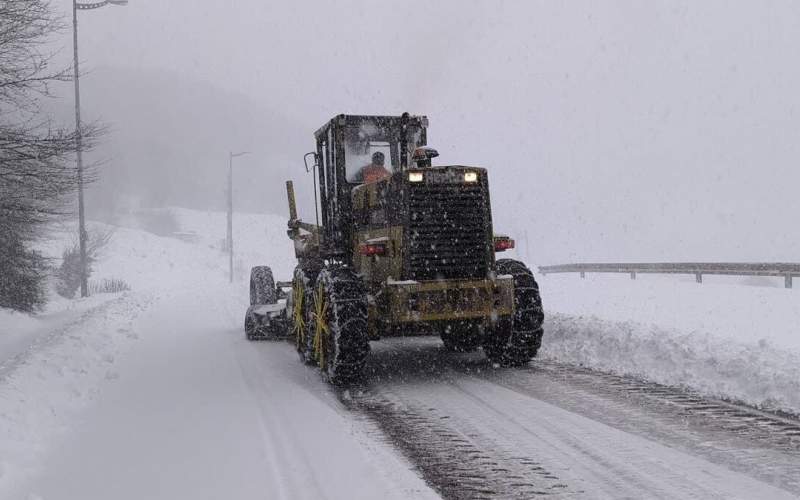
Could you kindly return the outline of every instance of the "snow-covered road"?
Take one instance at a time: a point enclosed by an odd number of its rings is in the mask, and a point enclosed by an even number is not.
[[[26,454],[30,469],[8,476],[2,498],[80,499],[347,498],[528,498],[540,495],[587,498],[793,498],[800,493],[800,425],[777,426],[779,417],[764,417],[765,425],[756,425],[760,414],[664,388],[547,362],[521,370],[494,369],[480,354],[455,355],[445,352],[435,338],[390,339],[373,345],[366,382],[345,392],[326,385],[315,370],[300,363],[288,342],[247,342],[241,332],[237,294],[223,285],[217,289],[196,289],[153,299],[131,295],[104,308],[93,320],[128,325],[117,333],[132,343],[82,344],[82,353],[99,361],[101,371],[82,412],[56,386],[49,402],[55,415],[73,408],[74,417],[58,421],[40,443],[41,455]],[[49,376],[33,358],[25,366]],[[49,396],[41,388],[27,403]]]
[[[497,497],[527,498],[540,495],[588,498],[795,498],[800,492],[800,424],[656,385],[546,362],[521,370],[495,369],[478,354],[456,356],[445,352],[435,338],[393,339],[375,349],[370,360],[370,376],[362,392],[354,397],[351,407],[372,417],[418,465],[427,479],[449,498]]]
[[[373,499],[437,498],[401,456],[370,436],[368,422],[354,421],[335,395],[316,373],[300,364],[290,345],[283,343],[249,343],[242,336],[237,299],[220,297],[231,292],[226,288],[195,291],[161,297],[136,319],[127,333],[139,340],[115,361],[105,363],[108,372],[92,390],[96,394],[65,436],[52,426],[39,430],[52,432],[41,443],[42,456],[27,454],[28,463],[39,466],[22,471],[27,474],[8,477],[0,498],[93,499],[345,498]],[[62,401],[54,401],[53,412],[62,412]],[[11,432],[24,430],[21,426],[8,428]],[[103,346],[94,353],[102,355]]]

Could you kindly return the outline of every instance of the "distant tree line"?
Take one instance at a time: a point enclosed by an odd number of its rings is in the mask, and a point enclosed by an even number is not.
[[[76,135],[78,131],[52,125],[52,117],[42,110],[42,100],[52,97],[51,86],[57,82],[68,81],[73,77],[70,68],[53,68],[53,53],[45,51],[45,43],[65,27],[54,13],[48,0],[0,0],[0,306],[30,312],[40,308],[46,300],[47,263],[32,245],[42,236],[45,225],[74,211],[78,183],[74,157],[77,147]],[[82,148],[89,149],[102,132],[97,125],[81,126]],[[84,181],[91,181],[91,172],[87,172]]]

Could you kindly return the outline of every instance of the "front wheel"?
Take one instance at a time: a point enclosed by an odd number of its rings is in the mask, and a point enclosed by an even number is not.
[[[509,275],[513,276],[514,294],[514,313],[510,318],[502,319],[492,328],[488,329],[484,342],[483,349],[490,361],[505,366],[520,366],[525,364],[535,357],[541,345],[543,333],[542,326],[544,317],[541,299],[538,286],[532,272],[521,262],[510,259],[499,259],[496,264],[496,271],[498,275]]]
[[[246,335],[247,340],[255,340],[257,335],[257,325],[255,320],[251,312],[251,308],[248,308],[245,317],[244,328]]]

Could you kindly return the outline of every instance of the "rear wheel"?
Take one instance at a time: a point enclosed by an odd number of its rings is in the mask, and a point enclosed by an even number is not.
[[[312,342],[314,357],[323,373],[333,383],[338,385],[350,383],[360,378],[369,350],[369,343],[367,327],[367,293],[362,281],[351,269],[336,266],[332,266],[321,271],[316,281],[313,304],[311,304],[314,336]]]
[[[514,292],[514,314],[509,318],[501,320],[492,328],[487,331],[483,347],[487,356],[492,362],[507,366],[518,366],[526,364],[535,357],[540,347],[543,334],[542,325],[544,317],[539,289],[532,272],[521,262],[510,259],[499,259],[496,264],[497,275],[509,275],[513,276]]]
[[[250,305],[273,304],[277,303],[277,293],[272,271],[269,266],[257,266],[251,268],[250,285]]]
[[[244,327],[246,335],[247,340],[255,340],[257,332],[257,327],[255,319],[254,319],[250,308],[248,308],[245,317]]]
[[[272,338],[280,338],[282,334],[278,328],[276,323],[272,323],[272,329],[263,324],[263,320],[253,310],[255,306],[250,306],[247,310],[245,316],[244,327],[247,340],[253,341],[256,340],[266,340]]]

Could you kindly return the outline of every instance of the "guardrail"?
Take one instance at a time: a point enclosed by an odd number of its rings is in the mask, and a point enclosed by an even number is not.
[[[702,275],[764,276],[775,277],[784,277],[786,288],[792,288],[792,277],[800,277],[800,264],[796,263],[581,263],[561,265],[540,266],[539,271],[542,275],[560,273],[579,273],[583,279],[586,273],[629,273],[632,279],[636,279],[636,275],[640,273],[655,274],[682,274],[695,275],[697,283],[702,283]]]

